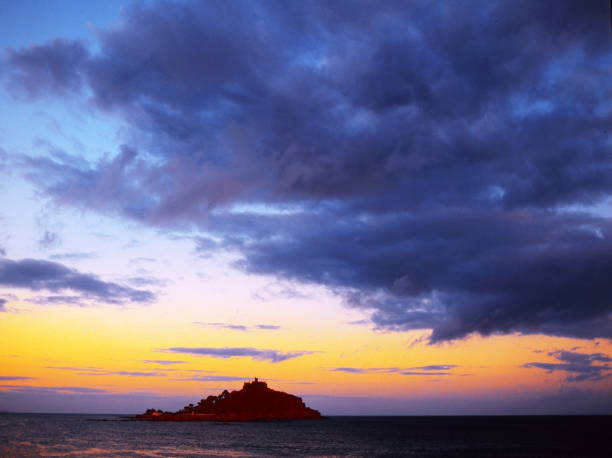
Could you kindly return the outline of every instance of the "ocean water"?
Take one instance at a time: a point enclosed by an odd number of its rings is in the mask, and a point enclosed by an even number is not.
[[[317,421],[286,421],[243,423],[171,423],[127,421],[125,416],[108,415],[0,414],[0,457],[27,456],[135,456],[158,457],[184,456],[348,456],[477,457],[612,457],[612,416],[518,417],[332,417]]]

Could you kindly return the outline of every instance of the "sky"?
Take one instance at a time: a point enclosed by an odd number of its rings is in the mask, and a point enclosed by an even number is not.
[[[258,376],[273,388],[302,396],[308,405],[330,415],[612,413],[612,36],[608,1],[408,1],[0,1],[0,338],[0,411],[137,413],[151,407],[174,410]]]

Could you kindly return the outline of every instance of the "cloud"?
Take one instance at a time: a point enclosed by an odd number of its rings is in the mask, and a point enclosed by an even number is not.
[[[134,264],[149,263],[154,263],[158,261],[154,258],[146,257],[136,257],[129,260],[130,265]]]
[[[326,284],[344,297],[347,305],[371,312],[371,320],[380,328],[400,330],[433,328],[432,341],[460,338],[472,332],[488,335],[495,333],[539,333],[580,337],[611,337],[612,325],[609,316],[612,291],[606,279],[612,272],[612,247],[608,242],[611,224],[607,219],[593,216],[525,210],[473,210],[445,208],[421,212],[417,215],[399,214],[362,221],[337,211],[286,222],[288,229],[280,225],[266,233],[268,221],[251,220],[250,224],[260,227],[262,234],[241,248],[246,257],[237,265],[249,273],[278,274],[300,281]],[[585,225],[600,228],[603,239],[585,229]],[[325,222],[342,218],[347,224],[329,224]]]
[[[60,243],[60,236],[57,232],[53,232],[48,230],[45,230],[39,241],[39,246],[42,250],[46,250],[58,246]]]
[[[357,374],[363,374],[374,373],[378,374],[382,373],[387,374],[397,374],[409,376],[431,376],[452,375],[447,371],[460,366],[454,365],[429,365],[427,366],[411,367],[403,369],[395,367],[379,368],[367,368],[345,367],[337,367],[329,369],[335,372],[343,372]]]
[[[77,375],[86,376],[106,376],[113,375],[133,377],[166,377],[166,374],[161,372],[141,371],[110,370],[93,367],[82,367],[60,366],[47,366],[46,369],[63,370],[77,373]]]
[[[212,327],[220,329],[236,330],[238,331],[251,332],[257,330],[277,330],[281,329],[281,326],[268,324],[244,325],[228,323],[214,322],[195,322],[193,323],[205,327]]]
[[[264,286],[264,287],[252,292],[251,297],[256,300],[266,302],[281,299],[288,299],[293,301],[308,298],[308,295],[300,291],[296,285],[290,283],[275,281]]]
[[[249,380],[251,377],[244,377],[230,376],[218,375],[196,376],[198,375],[187,378],[174,379],[180,381],[198,381],[203,382],[234,381],[238,381]]]
[[[360,374],[367,373],[395,373],[400,370],[397,368],[366,368],[344,367],[336,367],[329,370],[336,372],[343,372]]]
[[[36,379],[34,377],[20,376],[0,376],[0,381],[6,381],[25,380],[32,380]]]
[[[50,295],[48,296],[38,296],[28,300],[28,302],[38,305],[63,305],[86,306],[86,302],[83,297],[79,296],[59,295]]]
[[[12,72],[9,78],[8,85],[14,88],[18,87],[31,97],[46,92],[67,93],[80,88],[81,80],[79,65],[86,59],[88,52],[83,43],[61,39],[56,39],[46,45],[34,45],[22,50],[7,50]]]
[[[95,258],[99,256],[97,252],[74,252],[70,253],[58,253],[50,256],[50,259],[57,260],[68,260],[75,261]]]
[[[569,382],[594,381],[602,380],[610,375],[609,371],[612,371],[612,365],[607,363],[612,363],[612,358],[601,353],[586,354],[563,350],[555,351],[547,354],[561,362],[557,363],[535,362],[524,364],[523,367],[528,368],[536,368],[546,370],[550,372],[560,371],[568,374],[565,380]]]
[[[79,304],[83,301],[92,300],[99,302],[113,304],[121,304],[127,302],[151,302],[156,297],[151,291],[134,289],[117,283],[101,281],[96,275],[83,273],[55,262],[33,259],[13,260],[5,259],[0,259],[0,285],[13,288],[22,288],[37,291],[45,290],[54,292],[71,291],[80,295],[78,296],[58,295],[35,299],[34,302],[53,304],[58,303]]]
[[[5,306],[8,301],[7,299],[1,298],[0,299],[0,312],[6,312],[6,310]]]
[[[334,2],[258,2],[195,2],[135,4],[126,9],[120,25],[98,31],[96,52],[82,42],[60,39],[7,52],[2,65],[5,84],[17,97],[87,97],[88,107],[122,119],[127,133],[116,154],[90,163],[72,154],[15,157],[13,165],[56,203],[119,216],[157,227],[196,228],[202,232],[196,250],[233,250],[243,257],[236,265],[248,273],[268,275],[293,282],[323,285],[343,297],[347,306],[366,310],[376,328],[398,330],[431,329],[431,343],[461,338],[470,334],[531,333],[583,338],[612,337],[612,244],[610,218],[583,210],[606,201],[612,191],[609,109],[612,81],[608,7],[604,2],[554,1],[460,5],[423,2]]]
[[[0,388],[4,389],[10,392],[30,394],[104,394],[109,392],[108,390],[97,388],[84,387],[66,386],[40,386],[18,385],[2,385]]]
[[[125,282],[138,287],[151,286],[165,286],[169,281],[159,279],[154,277],[146,276],[148,277],[142,276],[138,276],[136,277],[126,277],[124,280]]]
[[[171,365],[180,364],[184,364],[185,362],[186,361],[166,360],[145,360],[142,362],[150,364],[158,364],[166,366]]]
[[[407,368],[412,370],[429,371],[445,371],[458,367],[457,365],[429,365],[425,366],[413,367]]]
[[[311,354],[314,352],[308,351],[282,352],[275,350],[268,350],[243,347],[226,347],[222,348],[198,347],[173,347],[163,350],[176,353],[182,353],[219,358],[249,357],[255,360],[265,360],[275,363]]]
[[[157,372],[153,372],[131,371],[109,371],[105,373],[93,374],[86,374],[89,375],[116,375],[134,377],[165,377],[167,374]]]
[[[412,376],[416,375],[417,376],[435,376],[450,375],[450,373],[448,372],[443,372],[427,371],[423,372],[415,371],[402,371],[404,372],[399,372],[403,375]]]

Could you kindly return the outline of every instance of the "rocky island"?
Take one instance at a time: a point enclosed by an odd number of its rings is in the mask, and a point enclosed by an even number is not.
[[[255,379],[251,382],[245,382],[241,390],[229,392],[225,390],[218,396],[209,396],[205,399],[200,400],[197,405],[190,404],[177,412],[164,412],[160,410],[150,409],[143,414],[137,415],[137,419],[153,421],[241,421],[303,419],[322,419],[320,412],[306,406],[300,397],[268,388],[267,383]]]

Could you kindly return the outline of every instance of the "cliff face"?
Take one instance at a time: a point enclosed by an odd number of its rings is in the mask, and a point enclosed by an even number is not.
[[[209,396],[201,401],[196,405],[191,404],[179,411],[174,413],[163,412],[150,409],[144,414],[138,416],[138,418],[156,421],[239,421],[285,419],[311,419],[322,418],[319,412],[306,406],[301,398],[287,393],[270,389],[265,382],[261,382],[256,379],[252,382],[245,382],[241,390],[229,392],[226,390],[218,396]]]

